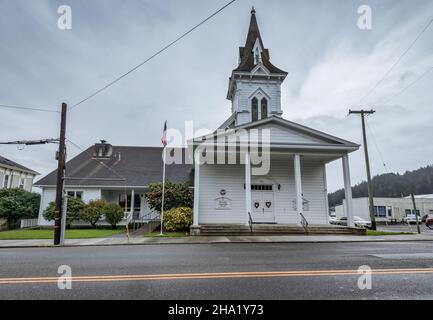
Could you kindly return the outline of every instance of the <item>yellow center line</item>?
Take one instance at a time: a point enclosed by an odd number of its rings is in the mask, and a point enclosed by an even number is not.
[[[212,273],[197,273],[175,274],[159,274],[137,275],[93,275],[83,276],[63,277],[62,280],[70,280],[73,282],[103,282],[126,281],[142,281],[196,279],[255,278],[284,277],[300,277],[323,276],[349,276],[362,274],[357,270],[352,270],[309,270],[287,271],[251,272],[234,272]],[[20,278],[0,278],[0,284],[24,284],[47,283],[56,283],[60,277],[22,277]],[[412,268],[410,269],[372,269],[371,273],[375,275],[419,274],[433,273],[433,268]]]

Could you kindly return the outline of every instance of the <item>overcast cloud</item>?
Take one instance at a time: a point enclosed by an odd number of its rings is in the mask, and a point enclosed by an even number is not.
[[[186,38],[117,84],[70,112],[68,119],[67,137],[84,148],[101,139],[120,145],[159,146],[163,123],[167,118],[169,126],[183,130],[184,120],[193,120],[196,128],[216,129],[230,114],[230,102],[225,99],[229,77],[238,60],[238,47],[244,45],[252,4],[256,7],[258,20],[265,46],[269,48],[273,64],[289,73],[282,89],[283,117],[358,143],[362,142],[359,116],[346,117],[349,108],[374,107],[378,112],[367,120],[389,171],[401,172],[432,164],[433,150],[431,143],[433,128],[433,71],[412,87],[388,103],[383,103],[433,66],[433,25],[428,29],[390,75],[360,106],[356,104],[377,82],[433,16],[433,1],[414,0],[402,1],[317,1],[239,0],[234,4]],[[63,100],[71,106],[144,59],[223,5],[228,0],[165,0],[161,1],[137,0],[118,1],[96,0],[81,1],[77,0],[0,0],[0,104],[58,108]],[[58,114],[0,109],[0,140],[32,139],[58,136]],[[20,151],[16,146],[0,146],[0,154],[44,174],[56,168],[54,157],[55,145],[28,147]],[[363,4],[371,5],[373,12],[373,30],[360,30],[357,26],[357,7]],[[351,154],[352,184],[366,179],[362,150]],[[72,30],[58,30],[57,25],[57,8],[64,3],[72,7]],[[332,191],[342,186],[341,162],[329,164],[328,187]],[[369,133],[373,175],[386,172],[376,146]],[[69,145],[68,158],[81,151]]]

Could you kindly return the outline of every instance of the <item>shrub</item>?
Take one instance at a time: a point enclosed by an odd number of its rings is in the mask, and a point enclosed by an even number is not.
[[[192,223],[192,209],[188,207],[179,207],[177,208],[173,208],[169,210],[164,212],[164,219],[163,226],[165,230],[169,232],[180,231],[187,231]]]
[[[118,223],[122,220],[124,216],[124,212],[122,208],[116,203],[106,203],[103,209],[103,212],[105,216],[105,220],[111,225],[113,229],[116,229]]]
[[[85,205],[83,201],[79,198],[75,198],[71,196],[68,196],[67,204],[66,227],[70,228],[73,222],[80,219],[80,214],[81,210],[83,210]],[[55,207],[55,203],[54,201],[49,203],[48,207],[44,211],[43,215],[46,220],[50,221],[54,220]]]
[[[164,210],[169,210],[173,208],[184,207],[193,208],[193,194],[189,187],[188,183],[180,184],[174,183],[167,181],[165,184],[164,207]],[[144,195],[151,209],[156,211],[161,212],[162,194],[162,183],[158,183],[156,184],[151,184],[149,187],[149,191]]]
[[[9,228],[15,227],[19,219],[30,218],[37,218],[38,216],[40,200],[40,195],[36,193],[31,193],[21,189],[2,189],[0,192],[0,218],[6,219],[8,222]]]
[[[91,224],[92,228],[96,228],[96,225],[98,221],[102,218],[107,202],[104,200],[92,200],[87,204],[86,204],[79,214],[80,220],[82,220]]]

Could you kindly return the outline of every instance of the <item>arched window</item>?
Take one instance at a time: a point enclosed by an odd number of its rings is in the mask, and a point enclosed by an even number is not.
[[[266,98],[263,98],[261,101],[261,119],[264,119],[268,117],[268,103]]]
[[[259,120],[259,116],[258,111],[259,111],[258,106],[258,99],[254,97],[251,102],[251,109],[252,117],[252,121],[256,121]]]

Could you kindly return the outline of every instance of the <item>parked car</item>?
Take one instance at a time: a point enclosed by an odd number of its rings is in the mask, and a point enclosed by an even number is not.
[[[371,221],[363,219],[362,218],[358,216],[354,216],[354,222],[355,226],[360,227],[367,228],[371,228]],[[347,217],[343,217],[339,219],[336,224],[340,225],[347,226]]]
[[[330,215],[329,218],[329,223],[334,225],[337,224],[337,223],[339,219],[335,216]]]
[[[433,230],[433,215],[429,215],[429,218],[428,216],[425,223],[428,228],[432,230]]]
[[[355,226],[360,227],[369,228],[367,229],[371,228],[372,224],[370,220],[366,220],[359,217],[358,216],[354,216],[354,220]]]
[[[415,214],[411,214],[407,215],[407,216],[403,218],[403,222],[409,224],[416,224],[416,218]],[[421,219],[418,215],[418,222],[421,223]]]

